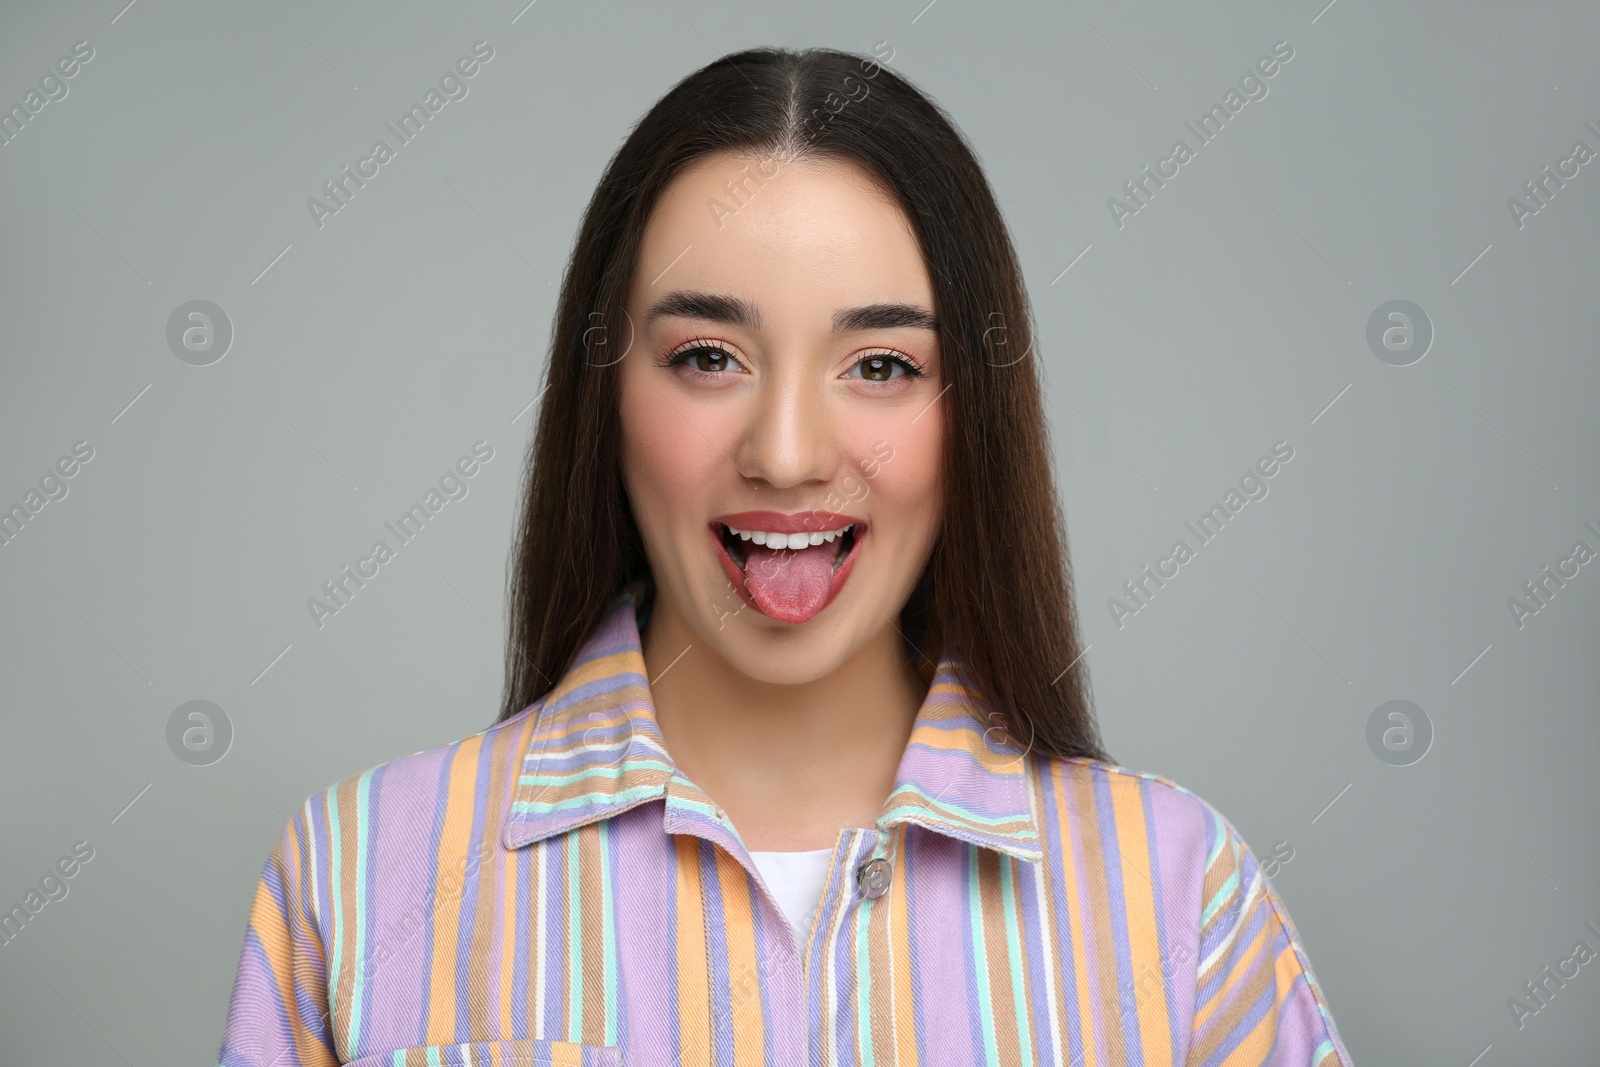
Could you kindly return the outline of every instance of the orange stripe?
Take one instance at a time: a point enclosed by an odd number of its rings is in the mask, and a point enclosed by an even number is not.
[[[739,1063],[759,1063],[763,1060],[764,1036],[761,977],[755,942],[753,884],[746,869],[725,851],[717,847],[714,852],[719,889],[722,896],[727,939],[726,964],[730,987],[727,992],[732,1011],[731,1025],[734,1038],[734,1062]]]
[[[866,1057],[866,1050],[859,1050],[858,1059],[887,1066],[898,1062],[895,1029],[890,1010],[896,993],[890,982],[890,959],[892,951],[889,928],[894,917],[895,897],[892,893],[896,885],[904,880],[900,871],[893,871],[890,883],[890,894],[859,905],[867,910],[866,946],[871,987],[866,1008],[871,1057]],[[860,998],[853,995],[850,999],[851,1028],[860,1044]],[[854,959],[858,912],[846,919],[847,929],[851,931],[850,950]],[[884,856],[892,862],[895,855],[886,848]]]
[[[357,796],[362,775],[358,774],[344,779],[335,785],[332,796],[339,823],[339,840],[334,845],[340,852],[340,905],[334,937],[339,941],[341,953],[336,999],[331,1007],[334,1023],[332,1027],[337,1045],[339,1035],[347,1032],[352,1009],[355,984],[360,979],[357,955],[357,903],[356,857],[360,847],[360,829],[357,818]]]
[[[1122,860],[1122,883],[1131,959],[1134,967],[1136,1013],[1141,1036],[1141,1051],[1145,1062],[1168,1062],[1172,1059],[1165,993],[1165,982],[1157,971],[1154,982],[1139,968],[1140,962],[1163,961],[1158,931],[1144,814],[1145,803],[1140,780],[1136,778],[1116,778],[1111,781],[1112,801]]]
[[[291,1031],[299,1057],[306,1059],[314,1047],[301,1020],[297,1000],[294,994],[293,955],[293,938],[264,879],[258,885],[252,904],[249,922],[263,946],[272,979],[286,1008]],[[293,861],[283,847],[283,838],[275,845],[269,862],[282,873],[291,922],[297,922],[303,934],[307,925],[297,918],[295,903],[299,898],[297,862],[299,847],[298,820],[290,822],[287,833],[296,855]]]
[[[492,990],[503,987],[491,987],[491,971],[495,963],[489,953],[504,913],[496,901],[494,887],[505,873],[504,849],[499,847],[495,829],[500,816],[496,809],[483,812],[483,822],[477,844],[468,857],[473,878],[478,885],[469,943],[468,976],[468,1017],[473,1020],[487,1020],[493,1016]],[[487,770],[487,793],[492,799],[502,795],[497,787],[505,759],[506,739],[505,730],[494,735],[489,751],[482,754],[479,763],[488,762],[474,771]]]
[[[500,1024],[503,1033],[514,1033],[512,1002],[517,944],[517,924],[521,905],[516,896],[519,870],[524,864],[531,866],[529,852],[545,847],[541,844],[508,853],[502,848],[496,847],[496,855],[502,855],[505,862],[503,875],[501,913],[503,917],[499,989],[503,991],[500,1004]],[[503,770],[506,781],[502,784],[498,775],[494,778],[500,791],[491,792],[491,796],[502,797],[514,790],[521,765],[521,756],[530,742],[534,715],[528,715],[517,734],[507,742],[507,762]],[[499,846],[504,828],[505,805],[497,800],[492,840]],[[530,1016],[533,1012],[532,973],[530,969]],[[537,1019],[529,1019],[532,1026],[528,1032],[538,1033]],[[533,919],[540,913],[534,908],[529,919]],[[530,894],[536,890],[530,887]]]
[[[1073,764],[1056,764],[1051,768],[1057,784],[1055,803],[1057,819],[1062,834],[1061,851],[1070,935],[1076,953],[1073,970],[1076,987],[1078,1011],[1078,1026],[1083,1052],[1082,1067],[1099,1067],[1100,1057],[1094,1026],[1087,963],[1084,954],[1086,940],[1079,887],[1081,875],[1075,840],[1074,825],[1066,806],[1066,792],[1079,784],[1079,776]]]
[[[472,821],[476,767],[482,743],[482,735],[475,735],[459,743],[446,769],[448,780],[446,810],[437,850],[435,874],[437,891],[432,910],[434,930],[431,947],[430,990],[424,1044],[441,1044],[453,1041],[456,1026],[455,1011],[457,939],[460,919],[460,906]]]
[[[711,1046],[708,960],[709,955],[702,909],[703,900],[699,866],[700,847],[707,842],[690,835],[677,835],[673,838],[676,855],[676,912],[680,1047],[678,1051],[682,1062],[692,1064],[711,1062]]]
[[[888,899],[892,901],[889,913],[896,924],[895,928],[886,932],[894,973],[892,993],[896,1048],[896,1064],[918,1067],[911,957],[910,950],[909,903],[906,891],[908,880],[904,872],[903,858],[910,829],[909,824],[902,823],[893,828],[895,836],[890,853],[897,868]]]
[[[1105,1026],[1103,1034],[1108,1062],[1121,1065],[1126,1060],[1118,984],[1119,980],[1111,915],[1109,887],[1106,881],[1107,864],[1099,833],[1091,831],[1083,834],[1085,889],[1093,929],[1085,943],[1094,947],[1096,980],[1093,996],[1106,1009],[1102,1014]],[[1094,780],[1090,775],[1074,776],[1075,808],[1087,826],[1098,828],[1099,822]],[[1088,961],[1081,958],[1084,971],[1088,971]]]

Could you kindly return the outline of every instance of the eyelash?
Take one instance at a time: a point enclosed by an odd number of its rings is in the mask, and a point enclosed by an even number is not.
[[[738,358],[728,349],[708,338],[694,338],[677,349],[667,352],[657,360],[657,366],[670,368],[685,362],[688,358],[701,351],[712,351],[725,356],[736,363]],[[925,371],[915,360],[901,353],[888,350],[865,353],[852,368],[867,360],[877,358],[886,359],[900,366],[905,372],[904,377],[915,379],[925,377]],[[727,372],[707,372],[691,366],[687,368],[694,375],[704,378],[720,377]],[[879,384],[888,384],[889,381],[863,380]]]

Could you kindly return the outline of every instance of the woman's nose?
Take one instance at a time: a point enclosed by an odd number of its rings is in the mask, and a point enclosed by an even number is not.
[[[808,375],[779,373],[762,382],[749,409],[734,461],[744,476],[782,490],[830,480],[839,468],[839,460],[835,420],[824,385],[811,379]]]

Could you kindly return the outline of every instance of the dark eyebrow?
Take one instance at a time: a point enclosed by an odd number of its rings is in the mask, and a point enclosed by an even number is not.
[[[680,290],[669,293],[650,307],[643,318],[645,327],[662,316],[677,316],[760,329],[761,318],[755,306],[739,298],[692,290]],[[937,320],[931,312],[920,306],[896,303],[880,303],[837,311],[833,317],[833,329],[838,332],[907,327],[938,330]]]
[[[842,332],[861,330],[907,327],[937,330],[938,325],[933,313],[919,306],[895,303],[880,303],[840,311],[835,314],[833,322],[835,331]]]
[[[739,298],[698,291],[678,290],[669,293],[650,307],[645,314],[643,325],[647,327],[656,319],[665,316],[678,316],[759,329],[760,317],[754,306]]]

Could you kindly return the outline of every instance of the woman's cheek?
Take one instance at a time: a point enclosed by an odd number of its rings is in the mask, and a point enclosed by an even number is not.
[[[898,509],[937,508],[940,460],[940,420],[936,409],[930,407],[912,422],[908,417],[872,419],[852,428],[851,436],[855,470],[843,480],[841,492],[847,494],[852,502],[860,502],[877,492]]]
[[[650,390],[655,402],[625,404],[625,438],[634,490],[643,505],[665,508],[689,518],[696,498],[718,480],[719,468],[728,464],[722,421],[714,411],[679,398],[668,399]]]

